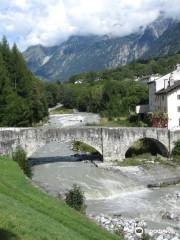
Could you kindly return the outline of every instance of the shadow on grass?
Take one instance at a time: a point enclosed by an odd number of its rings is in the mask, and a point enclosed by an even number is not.
[[[0,240],[20,240],[20,239],[17,235],[13,233],[8,230],[2,229],[0,229]]]

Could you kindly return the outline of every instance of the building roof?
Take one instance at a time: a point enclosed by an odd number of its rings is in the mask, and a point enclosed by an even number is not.
[[[157,80],[161,78],[162,78],[162,76],[157,74],[156,75],[152,75],[150,76],[148,81],[147,84],[155,83],[156,81]]]
[[[175,82],[172,86],[171,86],[165,89],[161,89],[160,91],[156,92],[156,95],[165,94],[167,94],[177,88],[180,87],[180,80],[176,81]]]
[[[180,80],[180,64],[177,64],[176,69],[173,71],[163,76],[159,76],[158,78],[158,74],[156,78],[156,75],[152,75],[152,78],[150,78],[148,84],[150,84],[156,82],[167,80],[169,80],[169,79],[171,76],[172,74],[173,76],[174,81],[176,81]]]

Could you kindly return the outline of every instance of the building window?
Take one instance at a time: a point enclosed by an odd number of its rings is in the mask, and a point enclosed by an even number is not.
[[[177,95],[177,99],[180,100],[180,95]]]
[[[178,106],[177,109],[178,112],[180,112],[180,106]]]

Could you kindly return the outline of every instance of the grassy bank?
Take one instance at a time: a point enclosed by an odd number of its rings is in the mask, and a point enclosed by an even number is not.
[[[123,117],[115,118],[108,119],[107,117],[102,117],[99,123],[98,124],[94,123],[95,124],[91,123],[93,124],[87,124],[87,126],[94,126],[109,127],[131,127],[134,125],[132,124],[128,121],[127,117]]]
[[[128,120],[126,117],[122,117],[109,119],[104,117],[103,119],[102,117],[100,124],[101,126],[110,127],[131,127],[132,125]]]
[[[97,123],[92,124],[88,124],[88,126],[94,126],[111,127],[145,127],[145,124],[142,122],[141,121],[137,122],[131,122],[129,121],[127,116],[123,116],[125,117],[115,117],[111,118],[103,117],[101,118],[100,123],[96,124]]]
[[[5,240],[15,239],[26,240],[112,240],[119,239],[118,237],[110,235],[108,232],[98,227],[84,216],[72,209],[68,207],[63,203],[47,195],[31,185],[28,179],[24,175],[16,163],[9,159],[4,157],[0,157],[0,239]]]

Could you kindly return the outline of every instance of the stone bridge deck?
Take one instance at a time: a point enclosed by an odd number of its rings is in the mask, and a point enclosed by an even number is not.
[[[166,129],[150,128],[119,128],[97,127],[56,128],[50,128],[44,127],[40,128],[0,128],[0,154],[10,154],[20,145],[27,153],[29,157],[41,147],[46,144],[53,141],[58,142],[80,141],[85,143],[95,148],[98,152],[102,154],[104,161],[109,161],[120,160],[124,159],[127,151],[135,142],[141,139],[150,139],[156,143],[161,150],[164,155],[169,155],[174,147],[174,143],[180,138],[180,131],[176,131],[172,132]]]

